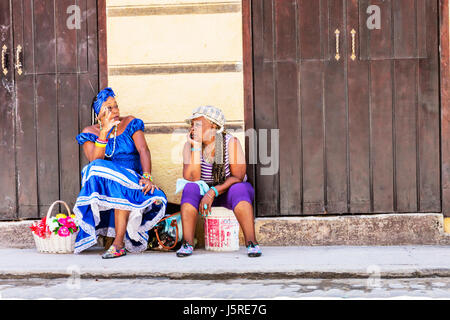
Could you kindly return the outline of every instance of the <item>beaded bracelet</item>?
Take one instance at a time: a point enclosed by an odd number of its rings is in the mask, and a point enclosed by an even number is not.
[[[144,172],[143,175],[144,178],[148,179],[152,182],[153,181],[152,178],[151,174],[147,172]]]
[[[202,149],[200,148],[191,148],[191,151],[202,151]]]

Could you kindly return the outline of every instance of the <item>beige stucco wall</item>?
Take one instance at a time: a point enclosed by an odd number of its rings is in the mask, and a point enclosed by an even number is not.
[[[183,0],[107,0],[108,84],[115,90],[122,115],[130,114],[142,119],[146,126],[146,138],[152,154],[153,172],[157,185],[163,188],[171,202],[179,203],[181,195],[174,195],[176,179],[182,175],[181,150],[185,140],[184,133],[175,133],[195,107],[202,105],[215,105],[223,110],[228,122],[243,129],[243,102],[242,45],[242,17],[240,1],[206,0],[201,1]],[[243,145],[244,134],[242,129],[235,133]]]

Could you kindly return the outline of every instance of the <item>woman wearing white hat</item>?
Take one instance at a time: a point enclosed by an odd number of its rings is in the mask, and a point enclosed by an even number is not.
[[[207,215],[211,212],[211,206],[218,206],[225,207],[233,211],[243,231],[249,257],[257,257],[261,255],[261,250],[255,238],[255,233],[253,211],[254,190],[251,184],[247,182],[245,156],[238,139],[224,131],[225,117],[220,109],[210,106],[196,108],[190,118],[186,120],[191,126],[183,152],[183,178],[189,182],[184,186],[181,203],[181,212],[183,231],[183,245],[177,252],[177,256],[182,257],[191,255],[193,251],[194,237],[198,214]]]

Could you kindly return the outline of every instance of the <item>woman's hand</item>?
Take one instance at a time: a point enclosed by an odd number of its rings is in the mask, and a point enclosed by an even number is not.
[[[191,128],[187,136],[187,140],[190,144],[192,148],[201,148],[202,146],[202,140],[200,135],[196,134],[194,128]]]
[[[104,110],[99,117],[100,120],[102,125],[102,130],[103,130],[108,133],[112,128],[120,123],[120,120],[115,120],[115,116],[116,117],[112,112],[110,112],[108,108],[105,108]]]
[[[209,216],[207,215],[211,214],[211,209],[212,205],[215,195],[214,191],[210,189],[203,197],[200,203],[199,207],[199,211],[200,215],[205,216]],[[205,210],[205,206],[206,204],[206,208]]]
[[[143,193],[144,191],[144,195],[148,195],[147,194],[151,189],[151,194],[153,194],[155,189],[158,190],[160,189],[152,182],[149,179],[143,178],[139,180],[139,185],[144,186],[142,190]]]

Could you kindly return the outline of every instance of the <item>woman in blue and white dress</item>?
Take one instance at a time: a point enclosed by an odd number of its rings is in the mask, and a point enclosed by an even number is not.
[[[98,94],[93,106],[97,116],[98,124],[86,128],[76,137],[90,163],[82,169],[82,187],[74,207],[74,212],[80,227],[75,244],[75,253],[78,253],[96,244],[98,235],[102,235],[115,238],[110,248],[103,254],[102,258],[116,258],[126,254],[126,250],[130,252],[141,252],[147,248],[148,238],[148,231],[156,225],[164,216],[167,204],[167,198],[163,191],[159,190],[153,182],[151,174],[151,156],[144,135],[144,125],[142,120],[130,116],[121,117],[114,93],[111,88],[106,88]]]

